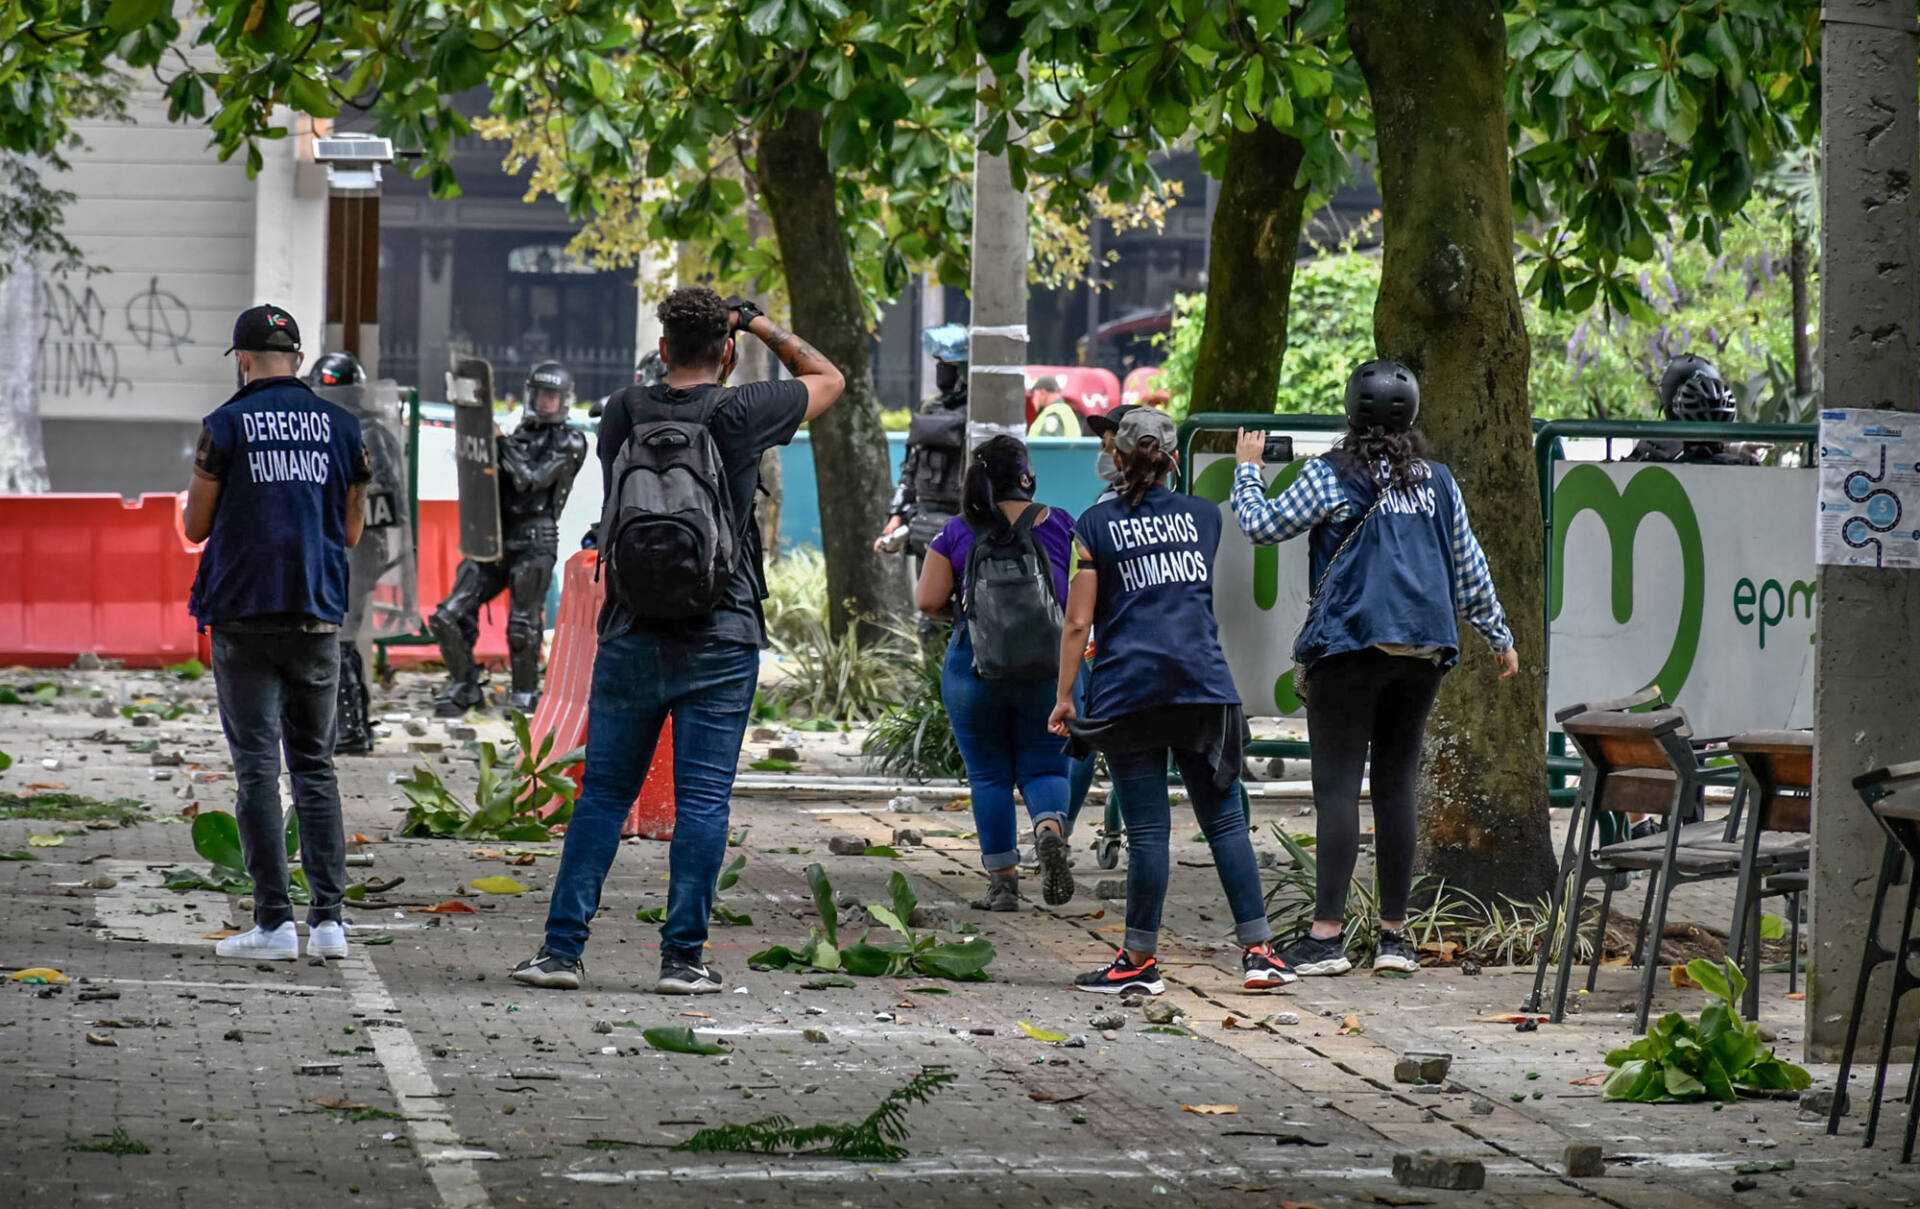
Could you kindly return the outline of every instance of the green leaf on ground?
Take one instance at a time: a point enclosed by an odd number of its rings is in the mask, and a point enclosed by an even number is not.
[[[71,1138],[67,1140],[66,1149],[70,1151],[104,1153],[116,1155],[147,1155],[152,1149],[146,1144],[128,1135],[124,1128],[116,1126],[108,1139],[93,1138],[89,1139]]]
[[[799,766],[796,762],[783,759],[764,758],[749,765],[752,770],[764,772],[793,772],[798,770]]]
[[[233,870],[245,870],[245,862],[236,819],[229,813],[222,811],[202,811],[193,821],[192,834],[194,847],[200,856],[217,866]]]
[[[492,876],[473,880],[468,883],[472,889],[488,894],[499,895],[516,895],[528,892],[529,887],[508,876]]]
[[[23,849],[16,849],[0,853],[0,861],[37,861],[41,859],[36,855]]]
[[[1018,1020],[1017,1025],[1029,1037],[1038,1041],[1053,1043],[1063,1042],[1069,1039],[1068,1034],[1041,1029],[1024,1020]]]
[[[663,906],[637,909],[635,919],[640,922],[657,923],[664,922],[667,909]]]
[[[359,943],[365,946],[375,946],[390,945],[394,943],[394,936],[390,934],[382,934],[365,939]]]
[[[642,1037],[652,1048],[670,1052],[701,1055],[717,1055],[731,1052],[727,1046],[699,1039],[690,1027],[661,1027],[643,1030]]]

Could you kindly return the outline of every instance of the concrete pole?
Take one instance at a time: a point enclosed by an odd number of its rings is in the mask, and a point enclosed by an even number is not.
[[[1913,186],[1920,159],[1920,106],[1916,106],[1916,18],[1911,0],[1828,0],[1823,12],[1823,248],[1820,346],[1827,407],[1915,411],[1920,394],[1920,201]],[[1884,837],[1851,785],[1853,775],[1920,755],[1920,571],[1823,566],[1818,568],[1811,964],[1806,1005],[1807,1055],[1814,1061],[1833,1061],[1843,1045]],[[1861,1036],[1861,1055],[1872,1057],[1887,1007],[1889,965],[1869,993]],[[1911,1044],[1913,1016],[1909,1006],[1902,1042]]]
[[[1025,365],[1027,361],[1027,295],[1028,223],[1026,194],[1014,187],[1007,158],[976,153],[975,166],[968,423],[971,447],[1000,434],[1025,435]],[[977,116],[977,131],[984,130],[987,118],[983,107]]]

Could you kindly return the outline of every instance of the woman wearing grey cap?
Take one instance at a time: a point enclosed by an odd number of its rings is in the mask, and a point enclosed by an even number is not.
[[[1215,862],[1242,943],[1245,986],[1258,990],[1294,980],[1268,944],[1272,936],[1241,800],[1239,773],[1246,726],[1241,700],[1219,644],[1212,599],[1213,565],[1223,522],[1216,505],[1167,489],[1175,447],[1175,425],[1165,412],[1140,407],[1124,416],[1115,435],[1115,462],[1121,474],[1114,497],[1089,509],[1074,527],[1079,566],[1069,591],[1051,730],[1105,754],[1121,804],[1130,854],[1124,946],[1107,965],[1075,979],[1075,988],[1096,993],[1162,993],[1155,953],[1168,876],[1171,811],[1167,780],[1169,757],[1177,764]],[[1090,631],[1099,633],[1084,717],[1079,717],[1073,691]]]

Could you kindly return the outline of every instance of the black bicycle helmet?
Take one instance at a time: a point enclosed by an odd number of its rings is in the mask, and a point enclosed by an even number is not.
[[[1392,360],[1372,360],[1362,364],[1354,370],[1347,383],[1344,402],[1349,428],[1360,433],[1377,428],[1388,433],[1406,432],[1413,427],[1419,413],[1419,389],[1416,377],[1406,366]]]
[[[1670,420],[1692,422],[1731,422],[1737,418],[1732,393],[1710,361],[1694,354],[1683,354],[1671,360],[1660,380],[1659,391],[1663,414]]]

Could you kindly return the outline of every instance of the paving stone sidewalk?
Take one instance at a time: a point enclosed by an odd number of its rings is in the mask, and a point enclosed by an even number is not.
[[[1140,1011],[1067,989],[1072,974],[1104,960],[1119,937],[1121,905],[1092,896],[1102,872],[1080,851],[1081,894],[1066,907],[987,916],[966,907],[983,885],[966,812],[888,813],[884,799],[744,794],[734,804],[746,872],[722,902],[755,922],[714,929],[712,958],[729,979],[728,993],[685,1000],[650,995],[658,930],[633,913],[665,902],[666,845],[636,841],[622,847],[587,956],[588,989],[571,995],[517,986],[505,972],[537,946],[555,859],[511,866],[503,844],[389,839],[401,802],[388,780],[416,760],[399,733],[374,757],[342,761],[349,827],[374,839],[372,876],[407,879],[386,901],[355,907],[352,957],[324,965],[217,962],[209,939],[234,909],[223,895],[161,889],[162,869],[197,866],[186,824],[154,821],[101,832],[36,820],[0,820],[0,852],[27,847],[27,835],[72,830],[36,861],[0,862],[0,966],[54,966],[76,979],[68,987],[0,986],[0,1205],[548,1206],[762,1204],[789,1206],[1481,1205],[1508,1206],[1908,1205],[1920,1197],[1920,1170],[1893,1162],[1905,1108],[1890,1094],[1880,1147],[1861,1151],[1859,1112],[1835,1139],[1788,1101],[1657,1107],[1605,1104],[1588,1080],[1629,1033],[1635,970],[1607,968],[1570,1023],[1526,1033],[1479,1019],[1517,1008],[1530,975],[1508,970],[1309,980],[1277,993],[1243,992],[1206,846],[1177,837],[1164,957],[1179,1031],[1150,1033]],[[95,797],[136,796],[175,817],[184,785],[206,809],[232,807],[217,725],[200,713],[137,729],[128,719],[12,709],[0,723],[17,764],[0,789],[59,782]],[[993,982],[944,985],[917,978],[810,988],[804,975],[750,971],[747,956],[774,943],[797,945],[817,921],[804,870],[817,861],[855,902],[886,902],[890,874],[905,873],[925,905],[994,942]],[[907,1160],[894,1164],[672,1150],[699,1128],[781,1115],[801,1124],[856,1120],[925,1066],[948,1069],[955,1082],[908,1115]],[[1390,1174],[1394,1154],[1424,1151],[1485,1164],[1481,1193],[1402,1188]],[[1395,1057],[1417,1047],[1455,1054],[1448,1080],[1435,1088],[1394,1083]],[[829,854],[834,835],[887,843],[900,826],[941,833],[897,859]],[[649,1049],[640,1029],[676,1024],[732,1046],[723,1058]],[[1765,985],[1763,1020],[1796,1057],[1802,1010],[1776,976]],[[1597,1142],[1609,1159],[1604,1177],[1571,1179],[1560,1164],[1569,1142]],[[487,874],[510,874],[532,888],[520,896],[462,896],[464,885]],[[150,757],[97,732],[184,755],[156,782]],[[116,1127],[150,1152],[117,1155],[72,1147],[111,1143]],[[1662,986],[1659,1006],[1695,1011],[1700,994]],[[1108,1010],[1128,1017],[1110,1040],[1088,1022]],[[1033,1039],[1022,1026],[1085,1040],[1075,1047]],[[424,914],[447,899],[472,905],[473,914]],[[1300,1023],[1257,1025],[1286,1011]]]

